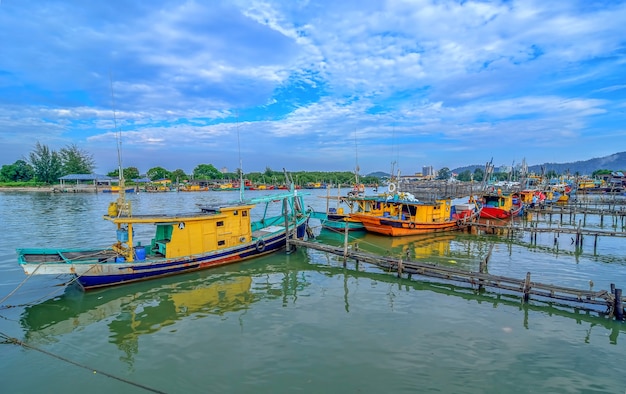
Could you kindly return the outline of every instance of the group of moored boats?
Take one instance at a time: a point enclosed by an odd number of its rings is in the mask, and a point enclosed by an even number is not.
[[[430,202],[419,201],[410,193],[395,193],[389,191],[375,196],[367,196],[363,194],[354,194],[337,198],[337,207],[327,207],[327,212],[314,212],[313,217],[319,219],[323,228],[336,231],[347,231],[364,230],[390,236],[400,236],[458,230],[468,226],[480,216],[480,204],[476,203],[457,204],[453,205],[451,199],[440,199]]]
[[[494,219],[503,220],[522,215],[525,207],[539,206],[550,203],[564,202],[569,199],[570,187],[552,187],[544,189],[531,188],[513,192],[507,192],[493,186],[488,187],[476,195],[468,196],[465,201],[456,204],[452,198],[440,198],[429,201],[419,201],[412,193],[400,192],[398,184],[390,183],[387,192],[368,197],[362,193],[350,193],[346,196],[324,197],[328,200],[326,212],[314,212],[313,217],[319,219],[323,228],[339,232],[362,230],[389,236],[404,236],[418,234],[460,230],[466,228],[479,219]],[[329,204],[334,200],[334,207]]]
[[[364,186],[358,184],[345,196],[337,196],[336,207],[329,207],[334,198],[327,196],[326,212],[315,212],[305,208],[302,194],[298,194],[295,185],[285,172],[290,188],[282,193],[245,200],[242,187],[239,201],[215,206],[199,206],[197,211],[183,214],[159,215],[133,214],[129,200],[125,199],[123,179],[117,200],[111,203],[104,218],[114,224],[116,241],[108,248],[26,248],[17,250],[19,263],[27,275],[71,275],[72,281],[87,289],[117,285],[188,272],[238,262],[284,249],[291,238],[304,238],[311,217],[319,219],[323,228],[339,231],[363,230],[393,237],[461,230],[467,228],[480,218],[505,219],[520,215],[525,207],[549,201],[546,193],[536,190],[507,193],[491,188],[477,196],[472,196],[460,203],[448,198],[438,198],[431,201],[419,201],[412,193],[400,192],[398,184],[391,183],[383,194],[366,195]],[[135,238],[135,229],[142,226],[154,226],[153,237],[147,241]],[[252,220],[252,209],[261,204],[266,205],[261,219]],[[275,203],[283,204],[275,216],[268,215],[267,205]]]

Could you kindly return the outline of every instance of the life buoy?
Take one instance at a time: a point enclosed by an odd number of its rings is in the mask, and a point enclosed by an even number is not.
[[[394,193],[396,190],[396,185],[394,183],[390,183],[388,186],[388,190],[390,193]]]
[[[263,252],[265,249],[265,243],[263,239],[259,239],[256,244],[256,250],[259,252]]]

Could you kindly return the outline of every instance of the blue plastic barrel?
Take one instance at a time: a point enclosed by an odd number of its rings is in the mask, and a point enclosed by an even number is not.
[[[145,260],[146,256],[146,252],[145,248],[141,246],[138,246],[134,248],[135,252],[136,260],[140,261]]]
[[[116,257],[115,261],[118,263],[120,263],[125,262],[125,258],[123,256],[120,256]]]

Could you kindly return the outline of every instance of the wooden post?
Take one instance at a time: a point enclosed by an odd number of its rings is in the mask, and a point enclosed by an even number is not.
[[[488,261],[492,252],[494,245],[495,244],[491,244],[487,255],[483,260],[481,260],[479,267],[479,272],[482,274],[488,273],[487,272]],[[479,291],[483,290],[484,288],[483,281],[481,280],[483,279],[479,280],[479,288],[478,286]]]
[[[348,223],[346,222],[344,222],[345,227],[344,228],[344,257],[343,264],[345,268],[347,262],[348,248]]]
[[[523,298],[523,302],[525,303],[529,301],[529,292],[531,287],[530,284],[530,279],[531,273],[529,272],[527,272],[524,284],[523,293],[524,293]]]
[[[616,288],[614,293],[615,297],[615,316],[616,320],[621,321],[625,320],[624,319],[624,313],[622,301],[622,289],[618,289]]]
[[[401,257],[398,262],[397,273],[398,278],[400,278],[402,277],[403,267],[403,263]]]
[[[285,223],[285,238],[286,236],[285,245],[285,249],[288,254],[290,251],[289,234],[289,224],[288,211],[287,204],[288,206],[287,198],[283,198],[283,212]]]

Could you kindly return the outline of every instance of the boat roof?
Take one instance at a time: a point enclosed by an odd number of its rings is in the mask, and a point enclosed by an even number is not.
[[[106,175],[96,174],[69,174],[59,178],[57,179],[62,180],[113,180],[118,178],[113,178]]]
[[[220,215],[225,211],[242,210],[254,208],[257,204],[262,203],[278,202],[285,198],[288,198],[304,194],[296,192],[280,193],[249,199],[242,202],[238,201],[216,204],[212,205],[208,204],[197,204],[200,210],[195,212],[167,214],[134,214],[130,216],[123,215],[112,217],[105,214],[104,218],[115,223],[162,223],[186,221],[202,220]]]
[[[437,203],[434,201],[423,201],[415,199],[402,198],[394,196],[382,194],[381,195],[371,196],[351,196],[341,197],[345,201],[351,201],[355,202],[362,201],[378,202],[387,203],[401,203],[407,205],[411,204],[414,205],[431,205]],[[451,199],[444,198],[442,199],[437,199],[437,201],[445,201]]]

